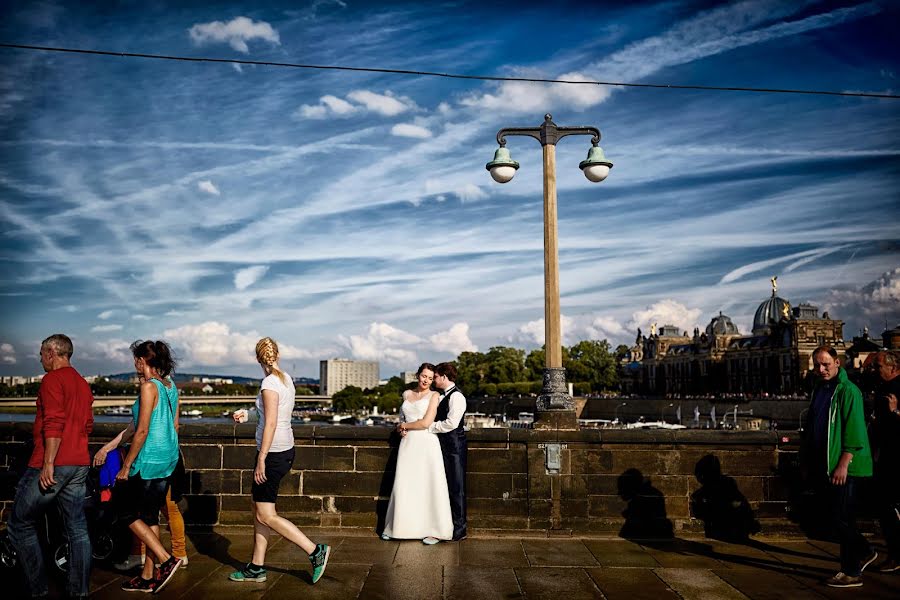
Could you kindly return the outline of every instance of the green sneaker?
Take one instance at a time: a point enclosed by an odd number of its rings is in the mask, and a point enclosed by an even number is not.
[[[265,582],[267,579],[267,572],[265,568],[255,569],[248,563],[242,570],[234,572],[229,575],[229,580],[237,582]]]
[[[324,573],[330,553],[330,546],[323,544],[317,544],[314,553],[309,556],[310,561],[313,567],[312,583],[316,583],[321,578]]]

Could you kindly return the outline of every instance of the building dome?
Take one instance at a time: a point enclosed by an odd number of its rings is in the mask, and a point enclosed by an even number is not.
[[[757,335],[764,335],[770,333],[772,327],[780,322],[784,319],[789,320],[791,317],[791,306],[789,302],[777,296],[773,289],[772,296],[760,304],[754,317],[752,334]]]
[[[739,331],[736,325],[732,322],[731,318],[724,314],[720,311],[719,315],[712,319],[705,329],[707,336],[711,337],[716,336],[735,335],[739,335]]]

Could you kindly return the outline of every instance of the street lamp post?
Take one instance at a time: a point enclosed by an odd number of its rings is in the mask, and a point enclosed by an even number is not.
[[[614,422],[618,423],[618,416],[617,418],[618,409],[624,406],[627,406],[627,402],[622,402],[617,405],[614,410]]]
[[[559,140],[570,135],[592,135],[592,144],[587,158],[578,165],[591,182],[603,182],[613,164],[606,160],[599,145],[601,134],[597,127],[560,127],[553,123],[551,114],[546,114],[541,127],[521,128],[502,128],[497,134],[498,148],[492,161],[486,164],[486,168],[497,183],[505,183],[511,180],[519,166],[518,162],[512,160],[506,145],[506,136],[524,136],[534,138],[541,143],[543,151],[544,247],[545,321],[545,364],[542,390],[536,404],[535,428],[578,429],[573,400],[568,392],[562,360],[558,263],[556,162],[555,146]]]

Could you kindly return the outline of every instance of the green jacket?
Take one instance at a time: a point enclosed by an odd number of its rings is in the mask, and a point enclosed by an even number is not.
[[[865,420],[862,394],[858,387],[850,381],[844,369],[839,367],[837,384],[829,408],[829,424],[827,450],[828,475],[832,474],[843,452],[848,452],[854,456],[848,468],[848,476],[869,477],[873,472],[873,463]],[[812,388],[811,405],[821,384],[821,383]],[[817,452],[822,450],[817,448],[810,450]]]

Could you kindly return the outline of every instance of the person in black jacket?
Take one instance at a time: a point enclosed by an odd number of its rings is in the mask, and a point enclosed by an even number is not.
[[[434,384],[442,394],[434,421],[429,427],[429,431],[437,434],[442,448],[453,522],[453,541],[460,541],[467,536],[466,503],[466,486],[467,444],[463,421],[466,410],[466,398],[454,382],[458,374],[453,364],[445,362],[435,366]]]
[[[871,433],[875,464],[875,491],[880,510],[880,522],[888,549],[888,558],[876,568],[883,573],[900,572],[900,407],[897,402],[900,397],[900,351],[881,351],[876,355],[873,364],[879,383],[876,389]]]

